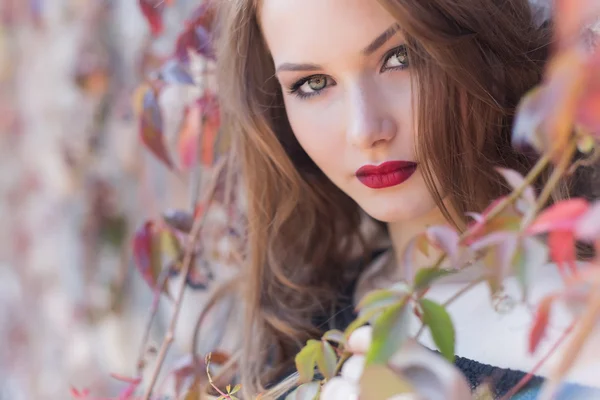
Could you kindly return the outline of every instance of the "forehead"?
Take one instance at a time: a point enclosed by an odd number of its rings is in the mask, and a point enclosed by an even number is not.
[[[324,63],[336,56],[347,56],[360,53],[371,41],[395,23],[394,18],[375,0],[262,0],[259,17],[265,39],[276,63],[281,62],[301,62]]]

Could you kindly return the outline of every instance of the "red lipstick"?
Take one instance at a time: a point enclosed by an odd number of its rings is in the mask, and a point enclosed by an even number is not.
[[[377,166],[370,165],[366,165],[357,170],[356,175],[360,182],[366,186],[373,189],[378,189],[390,187],[398,185],[409,179],[411,175],[416,171],[417,164],[413,162],[403,161],[389,161]]]

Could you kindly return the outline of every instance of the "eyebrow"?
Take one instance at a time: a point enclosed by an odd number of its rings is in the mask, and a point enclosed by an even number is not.
[[[371,55],[387,42],[390,38],[394,36],[399,29],[399,24],[394,24],[384,32],[378,36],[368,45],[361,52],[366,56]],[[313,71],[322,70],[322,67],[316,64],[304,63],[299,64],[295,63],[283,63],[277,67],[276,72],[287,71]]]

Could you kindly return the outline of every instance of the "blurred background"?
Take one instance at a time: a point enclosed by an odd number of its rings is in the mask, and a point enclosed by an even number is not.
[[[176,175],[140,142],[139,108],[149,105],[140,93],[149,76],[172,54],[179,36],[201,0],[154,1],[136,0],[0,0],[0,400],[70,399],[70,387],[88,388],[94,393],[114,397],[122,388],[124,383],[110,378],[109,372],[133,377],[154,293],[135,268],[132,238],[145,221],[158,219],[168,209],[188,209],[195,204],[201,176],[212,168],[212,163],[182,167],[181,136],[183,108],[205,91],[206,69],[194,76],[195,85],[179,85],[177,76],[161,88],[157,100],[163,110],[161,130],[167,150],[180,149]],[[165,363],[171,365],[189,352],[195,321],[212,286],[201,280],[216,280],[230,272],[231,244],[224,235],[226,215],[218,209],[212,212],[214,230],[203,246],[211,268],[185,297],[175,340]],[[150,331],[150,344],[158,347],[168,325],[173,302],[161,301],[156,320]],[[142,12],[144,2],[161,12],[153,16]],[[194,62],[186,65],[193,76]],[[195,29],[198,37],[206,32]]]

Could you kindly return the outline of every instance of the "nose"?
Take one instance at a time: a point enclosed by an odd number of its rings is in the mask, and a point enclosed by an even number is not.
[[[348,119],[347,134],[349,142],[354,146],[364,149],[370,149],[384,144],[390,141],[396,136],[398,127],[396,122],[392,115],[387,112],[387,108],[382,102],[383,97],[378,93],[377,88],[372,85],[365,84],[353,88],[348,98]]]

